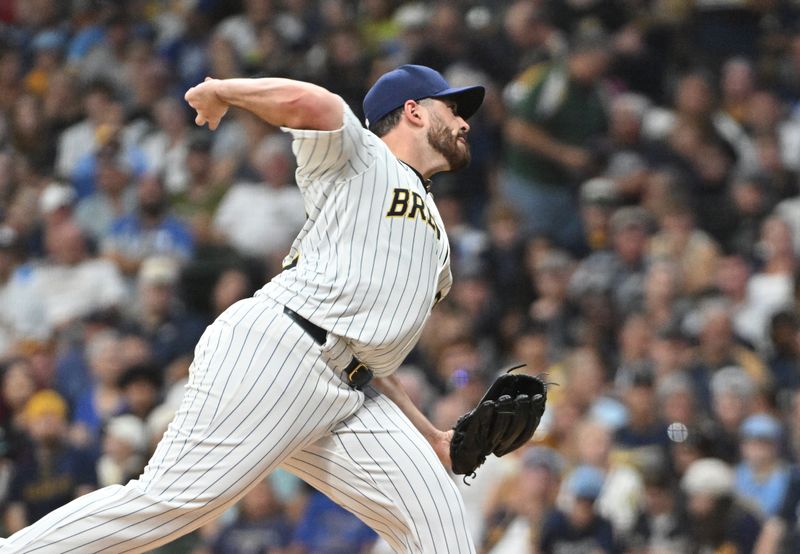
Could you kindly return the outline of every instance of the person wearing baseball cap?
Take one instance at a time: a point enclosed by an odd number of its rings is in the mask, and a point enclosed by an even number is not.
[[[554,509],[565,464],[563,457],[555,450],[546,446],[534,446],[524,449],[519,459],[519,469],[507,477],[496,490],[495,502],[486,518],[486,526],[483,533],[484,539],[480,551],[495,554],[515,554],[529,550],[532,538],[539,536],[544,518]]]
[[[30,441],[29,448],[23,449],[15,461],[15,473],[11,482],[7,499],[6,524],[9,532],[15,532],[29,523],[36,521],[52,510],[94,489],[96,485],[94,458],[90,451],[76,448],[67,441],[69,425],[67,401],[54,390],[45,389],[37,392],[29,398],[21,414],[24,429]]]
[[[145,551],[181,537],[230,508],[255,483],[286,462],[296,475],[324,491],[335,502],[363,517],[396,552],[440,552],[444,543],[451,554],[475,553],[463,499],[449,475],[452,431],[437,428],[413,403],[395,372],[418,341],[433,308],[451,289],[450,245],[443,221],[427,183],[434,174],[458,170],[470,161],[468,118],[479,108],[485,92],[482,86],[452,87],[437,71],[421,66],[402,66],[378,79],[363,102],[371,132],[340,96],[311,83],[279,78],[208,79],[191,88],[184,97],[197,114],[194,123],[216,129],[231,106],[241,108],[290,135],[297,166],[295,177],[307,216],[284,261],[284,269],[254,295],[236,302],[201,334],[189,372],[192,394],[183,395],[178,417],[170,424],[141,477],[117,488],[106,487],[58,510],[22,532],[0,540],[0,549],[44,550],[56,543],[60,550],[79,550],[87,544],[105,551]],[[148,193],[155,221],[157,183],[142,181],[139,191]],[[358,450],[378,463],[364,464],[340,453]],[[300,460],[310,453],[337,464],[308,463]],[[364,476],[353,486],[340,487],[356,474]],[[390,453],[383,438],[391,435]]]
[[[740,446],[741,460],[735,469],[735,490],[740,497],[747,500],[760,511],[761,515],[766,518],[776,515],[780,509],[790,482],[790,473],[788,464],[781,458],[781,440],[783,435],[781,423],[771,415],[760,413],[746,417],[740,428],[741,441]]]
[[[605,475],[599,468],[586,464],[576,466],[564,482],[562,486],[568,500],[566,507],[553,510],[544,520],[539,547],[541,552],[570,552],[574,551],[615,552],[617,548],[611,523],[597,512],[595,505],[605,483]]]
[[[386,73],[379,78],[365,96],[363,103],[366,126],[381,137],[382,134],[378,125],[386,116],[402,107],[407,100],[419,101],[430,98],[435,99],[448,99],[454,102],[457,114],[465,120],[469,119],[478,109],[483,102],[485,91],[484,86],[451,87],[440,73],[426,66],[407,64]]]
[[[735,476],[730,466],[720,459],[712,458],[702,458],[691,463],[681,478],[680,487],[686,497],[685,501],[689,523],[691,547],[689,551],[696,552],[752,552],[761,529],[760,519],[746,505],[737,498],[734,486]]]

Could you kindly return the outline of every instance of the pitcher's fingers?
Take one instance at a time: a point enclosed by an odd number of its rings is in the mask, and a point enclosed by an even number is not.
[[[204,116],[199,113],[198,114],[195,118],[195,124],[199,126],[203,126],[207,121],[207,120]]]

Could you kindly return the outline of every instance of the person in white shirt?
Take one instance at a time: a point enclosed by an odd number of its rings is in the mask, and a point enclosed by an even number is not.
[[[46,247],[49,260],[42,265],[34,268],[28,284],[31,302],[39,309],[27,305],[26,310],[32,320],[23,326],[28,329],[40,329],[45,335],[63,328],[74,321],[96,310],[120,306],[125,301],[126,289],[121,275],[114,264],[108,260],[89,257],[84,234],[74,222],[70,221],[46,229]]]
[[[291,152],[291,142],[282,135],[270,135],[255,147],[251,155],[251,164],[258,173],[260,182],[240,182],[232,186],[223,199],[214,217],[213,227],[218,235],[243,254],[259,259],[275,260],[277,256],[283,256],[305,221],[305,209],[300,191],[291,181],[295,164]]]

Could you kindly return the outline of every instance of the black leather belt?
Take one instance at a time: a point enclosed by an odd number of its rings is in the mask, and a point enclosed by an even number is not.
[[[356,390],[360,390],[371,381],[374,372],[354,356],[344,370],[349,386]],[[325,343],[327,336],[327,331],[309,321],[288,307],[284,306],[283,311],[289,317],[297,324],[316,342],[320,345]]]

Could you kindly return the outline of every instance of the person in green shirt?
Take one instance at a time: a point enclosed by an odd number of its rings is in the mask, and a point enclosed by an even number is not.
[[[607,117],[599,83],[611,60],[607,41],[603,35],[577,37],[565,58],[532,66],[521,74],[506,90],[506,101],[509,107],[510,116],[505,126],[505,169],[500,188],[506,199],[518,207],[523,216],[526,232],[532,235],[547,235],[564,247],[574,250],[579,249],[583,240],[576,198],[578,184],[597,172],[596,162],[588,146],[591,141],[607,131]]]
[[[196,134],[189,142],[186,164],[189,175],[188,185],[186,190],[172,196],[171,205],[174,214],[190,226],[194,238],[200,244],[205,244],[212,241],[211,223],[215,212],[229,187],[227,183],[217,181],[214,176],[212,156],[212,143],[211,138],[203,134]]]

